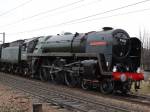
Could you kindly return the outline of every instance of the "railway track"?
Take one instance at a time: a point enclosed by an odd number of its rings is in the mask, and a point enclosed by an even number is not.
[[[109,98],[118,99],[116,100],[131,102],[136,104],[145,105],[143,106],[147,105],[145,106],[150,106],[150,95],[139,94],[131,93],[125,95],[120,93],[116,93],[107,95],[105,95],[96,91],[92,92],[94,91],[89,91],[87,92],[93,95],[100,96],[107,98]]]
[[[87,112],[88,111],[97,112],[101,111],[102,112],[125,112],[134,111],[136,110],[131,110],[127,108],[124,108],[119,106],[113,105],[108,102],[107,103],[103,101],[96,100],[95,98],[91,98],[84,96],[80,94],[73,94],[69,92],[68,92],[63,88],[60,87],[56,88],[51,86],[46,83],[44,83],[34,80],[30,80],[16,76],[9,75],[4,73],[0,73],[0,82],[12,87],[20,90],[30,94],[38,98],[43,101],[56,104],[62,107],[75,111]]]
[[[119,98],[120,97],[120,99],[121,99],[135,103],[139,103],[138,104],[150,106],[150,96],[146,95],[138,94],[129,94],[125,96],[117,96],[115,96]]]

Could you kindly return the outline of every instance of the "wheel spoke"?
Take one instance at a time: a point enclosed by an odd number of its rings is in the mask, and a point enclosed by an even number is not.
[[[66,73],[65,76],[65,84],[70,87],[73,87],[77,86],[78,82],[79,82],[79,78],[78,77],[73,75],[73,73]]]
[[[48,81],[50,76],[49,71],[49,69],[43,66],[49,66],[49,60],[44,60],[40,68],[40,79],[43,81]]]
[[[64,80],[65,76],[64,78],[65,72],[63,70],[63,66],[65,65],[65,61],[60,61],[59,59],[55,59],[57,60],[54,60],[52,65],[50,69],[50,73],[49,71],[51,79],[53,83],[62,84],[63,84],[66,82],[64,81],[65,79]]]

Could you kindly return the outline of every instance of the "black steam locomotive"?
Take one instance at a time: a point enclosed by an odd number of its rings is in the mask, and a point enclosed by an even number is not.
[[[92,88],[96,88],[100,89],[104,93],[110,93],[114,91],[120,91],[124,93],[129,92],[133,83],[135,83],[135,89],[139,89],[140,85],[140,81],[144,79],[144,77],[140,70],[141,48],[141,41],[137,38],[130,38],[127,32],[121,29],[114,29],[110,27],[104,27],[102,31],[93,31],[86,33],[76,33],[74,34],[67,32],[62,35],[37,37],[30,39],[23,40],[19,40],[9,43],[2,44],[0,47],[0,67],[1,71],[9,72],[19,74],[36,78],[39,78],[44,81],[51,81],[55,83],[64,84],[71,87],[80,86],[84,89]]]

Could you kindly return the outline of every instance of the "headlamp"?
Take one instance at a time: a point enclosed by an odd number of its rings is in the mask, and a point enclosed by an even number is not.
[[[141,71],[140,67],[138,67],[136,72],[139,73],[141,73]]]
[[[116,72],[117,71],[117,67],[115,65],[113,68],[113,72]]]

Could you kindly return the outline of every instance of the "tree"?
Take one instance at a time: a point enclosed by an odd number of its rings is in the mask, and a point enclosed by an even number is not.
[[[142,63],[144,70],[150,70],[150,36],[149,32],[145,30],[145,27],[142,32],[141,28],[139,31],[139,38],[142,42],[143,49],[142,52]]]

